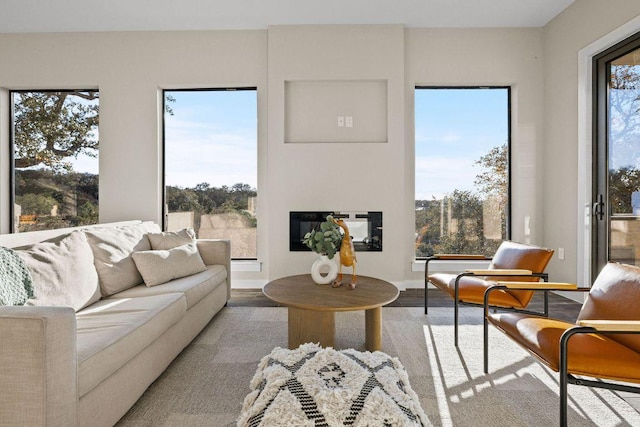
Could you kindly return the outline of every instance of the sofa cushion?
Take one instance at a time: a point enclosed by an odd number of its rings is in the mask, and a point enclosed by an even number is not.
[[[91,249],[84,234],[78,230],[69,234],[46,241],[18,248],[16,252],[21,256],[31,273],[33,279],[34,297],[27,301],[27,305],[40,306],[68,306],[77,311],[99,300],[101,296],[97,274]]]
[[[186,311],[186,300],[183,294],[167,294],[136,298],[112,299],[105,299],[77,313],[78,394],[80,398],[91,390],[143,350],[183,317]]]
[[[144,285],[139,285],[126,290],[112,296],[109,298],[135,298],[152,295],[157,295],[167,293],[184,293],[187,303],[187,310],[196,304],[203,298],[218,287],[225,284],[228,273],[224,265],[210,265],[205,271],[182,278],[173,280],[158,286],[148,287]]]
[[[195,242],[190,243],[167,250],[155,250],[134,252],[132,256],[138,270],[142,276],[145,284],[148,286],[155,286],[176,279],[188,276],[205,270],[206,267],[199,253]]]
[[[159,225],[149,222],[144,223],[129,226],[97,228],[85,231],[94,256],[94,262],[99,278],[101,291],[103,296],[108,296],[144,282],[136,267],[131,255],[135,251],[150,250],[151,246],[146,234],[152,232],[160,232]]]
[[[186,244],[194,242],[196,238],[194,230],[191,228],[186,228],[179,231],[172,231],[157,233],[148,233],[147,236],[149,239],[152,250],[167,250]]]

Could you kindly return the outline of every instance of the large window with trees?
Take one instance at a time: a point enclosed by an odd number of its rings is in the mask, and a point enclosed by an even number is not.
[[[93,224],[98,223],[98,154],[99,92],[95,90],[73,90],[69,91],[11,91],[12,113],[12,133],[11,156],[13,160],[12,171],[12,232],[21,232]]]
[[[436,253],[466,253],[492,255],[502,241],[509,237],[509,203],[510,91],[508,87],[466,88],[416,87],[415,95],[415,258],[423,258]]]
[[[594,111],[595,137],[593,145],[594,149],[592,201],[594,209],[591,223],[593,234],[592,245],[592,278],[596,276],[607,262],[617,262],[640,266],[640,45],[640,32],[597,55],[593,60],[595,105]]]
[[[192,226],[198,238],[222,238],[231,240],[232,259],[257,259],[257,233],[256,205],[257,195],[257,88],[233,88],[228,89],[164,90],[164,137],[165,229],[173,231]]]

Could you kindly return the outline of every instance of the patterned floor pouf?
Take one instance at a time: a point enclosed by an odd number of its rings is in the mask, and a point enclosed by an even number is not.
[[[421,407],[417,396],[411,387],[405,370],[399,360],[382,352],[362,352],[350,349],[340,351],[330,348],[322,348],[315,344],[305,344],[294,350],[276,348],[261,360],[256,373],[250,385],[251,393],[246,396],[237,425],[251,427],[270,426],[432,426]]]

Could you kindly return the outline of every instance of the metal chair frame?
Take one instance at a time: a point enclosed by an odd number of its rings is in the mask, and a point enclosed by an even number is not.
[[[569,341],[571,337],[578,334],[589,333],[602,335],[615,334],[640,334],[640,332],[620,331],[599,331],[595,328],[583,326],[576,326],[565,331],[561,337],[560,344],[560,364],[559,368],[560,382],[560,403],[559,414],[560,418],[559,422],[561,427],[566,427],[568,423],[568,384],[606,389],[640,394],[640,387],[612,383],[599,380],[595,381],[576,377],[568,372],[568,351]]]

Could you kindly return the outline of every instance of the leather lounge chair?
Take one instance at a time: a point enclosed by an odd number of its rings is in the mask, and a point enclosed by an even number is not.
[[[591,288],[580,288],[573,284],[546,284],[552,289],[589,292],[575,323],[521,313],[490,313],[488,303],[493,292],[503,292],[511,287],[518,288],[531,287],[531,284],[498,283],[487,291],[485,307],[485,327],[484,370],[488,373],[488,324],[492,324],[550,368],[560,374],[560,426],[567,426],[568,384],[572,384],[635,393],[640,393],[640,388],[623,383],[640,383],[640,267],[614,263],[609,263],[604,267]],[[616,381],[606,383],[603,379]]]
[[[492,258],[481,255],[437,255],[427,258],[425,266],[425,314],[428,314],[428,283],[431,283],[454,300],[454,344],[458,347],[459,304],[483,306],[485,290],[499,280],[503,282],[512,281],[525,281],[530,282],[547,281],[548,276],[544,271],[553,254],[553,250],[509,241],[503,241]],[[501,289],[492,293],[489,303],[491,307],[547,315],[548,311],[548,295],[544,290],[544,309],[543,313],[528,311],[527,307],[534,294],[534,290],[519,290]],[[429,263],[435,261],[466,262],[479,260],[491,261],[487,269],[466,270],[456,274],[442,273],[429,275]]]

